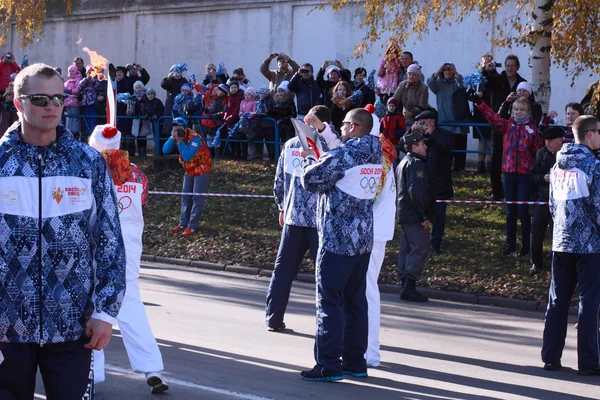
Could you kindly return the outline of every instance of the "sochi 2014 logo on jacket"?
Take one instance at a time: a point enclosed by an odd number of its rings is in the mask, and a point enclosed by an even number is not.
[[[336,187],[346,193],[360,199],[371,199],[375,198],[379,183],[383,172],[382,164],[364,164],[349,169],[345,172],[345,176],[336,183]]]

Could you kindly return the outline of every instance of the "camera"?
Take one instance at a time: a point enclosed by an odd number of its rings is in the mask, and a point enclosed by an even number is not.
[[[300,70],[299,68],[299,72],[302,73],[308,73],[311,71],[308,69],[301,68]]]
[[[185,130],[177,130],[177,135],[179,138],[183,138],[185,135]]]

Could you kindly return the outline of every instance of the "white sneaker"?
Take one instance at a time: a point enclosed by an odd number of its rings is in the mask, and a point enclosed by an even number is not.
[[[168,390],[168,386],[165,380],[159,372],[146,372],[145,376],[147,380],[147,384],[152,387],[151,392],[153,394],[161,393]]]

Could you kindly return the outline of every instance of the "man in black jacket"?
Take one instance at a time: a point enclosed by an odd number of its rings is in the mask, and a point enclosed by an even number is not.
[[[435,200],[448,200],[453,198],[452,167],[452,157],[453,133],[437,126],[437,113],[435,109],[428,109],[418,114],[410,131],[420,132],[424,136],[427,146],[427,173],[430,185],[433,205],[436,217],[433,221],[431,244],[433,252],[438,255],[441,251],[441,243],[445,228],[446,212],[447,203],[435,203]]]
[[[400,297],[403,300],[418,302],[428,302],[428,297],[416,290],[416,281],[421,277],[427,258],[429,247],[429,231],[431,216],[434,212],[431,193],[431,188],[426,163],[427,147],[424,136],[418,132],[409,132],[403,136],[401,141],[407,154],[401,161],[396,170],[397,192],[397,221],[401,225],[400,238],[400,247],[398,261],[399,278],[403,286]]]
[[[322,93],[313,75],[313,66],[307,62],[301,66],[291,79],[287,89],[296,94],[298,119],[303,120],[304,118],[313,107],[322,104]]]
[[[510,93],[516,93],[518,84],[527,81],[517,73],[520,67],[520,61],[516,55],[510,55],[506,57],[504,65],[505,69],[501,74],[497,75],[488,83],[488,87],[491,92],[491,102],[490,106],[495,112],[499,112],[500,107]],[[504,192],[502,182],[502,157],[503,139],[501,134],[492,128],[492,153],[490,171],[490,177],[493,196],[494,200],[504,200]]]
[[[531,179],[537,190],[537,197],[536,201],[545,202],[549,202],[549,191],[550,171],[556,162],[556,153],[561,149],[563,142],[564,132],[563,128],[556,126],[551,126],[540,133],[546,145],[537,151],[531,174]],[[531,267],[529,271],[529,276],[533,276],[544,270],[542,252],[544,239],[546,230],[551,220],[551,216],[549,205],[536,205],[534,210],[531,233],[530,248],[530,253]]]

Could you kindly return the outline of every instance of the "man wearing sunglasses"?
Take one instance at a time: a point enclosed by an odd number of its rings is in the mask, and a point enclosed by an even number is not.
[[[312,156],[307,156],[300,180],[304,188],[319,195],[317,212],[319,247],[316,262],[317,296],[317,330],[314,354],[316,363],[313,369],[301,372],[301,378],[311,381],[335,381],[343,379],[344,374],[361,378],[367,376],[367,367],[364,355],[367,349],[368,319],[366,292],[366,275],[373,244],[373,203],[382,171],[382,148],[378,138],[369,134],[374,123],[371,115],[366,109],[353,109],[345,117],[342,127],[342,145],[326,153],[318,161]]]
[[[579,375],[600,375],[600,344],[599,321],[600,299],[600,217],[600,162],[594,157],[592,150],[600,148],[600,122],[596,117],[587,115],[578,117],[573,124],[575,143],[564,144],[556,156],[556,163],[550,172],[550,210],[553,218],[552,261],[552,280],[550,286],[543,337],[542,358],[545,370],[557,370],[562,367],[561,359],[565,343],[569,307],[576,285],[578,289],[579,305],[577,340],[578,370]]]
[[[0,203],[0,282],[0,351],[4,359],[0,364],[0,400],[31,400],[34,395],[36,371],[38,367],[43,378],[47,400],[80,400],[86,393],[91,396],[90,377],[91,351],[106,348],[125,292],[125,254],[112,178],[103,157],[94,149],[75,140],[72,134],[60,124],[64,101],[62,80],[53,67],[43,64],[33,64],[18,74],[14,83],[15,96],[14,103],[20,118],[0,139],[0,183],[3,199]]]

